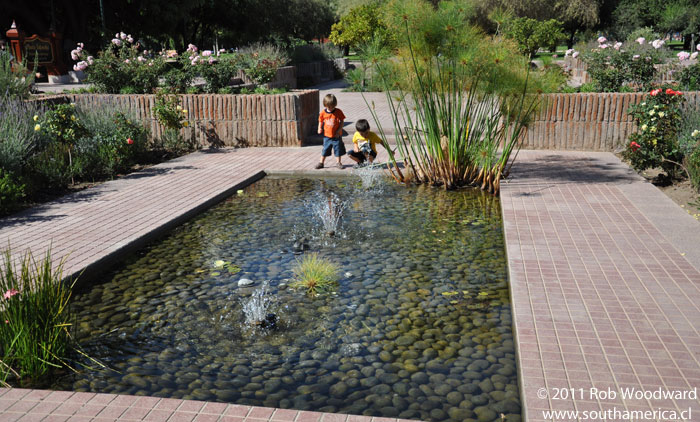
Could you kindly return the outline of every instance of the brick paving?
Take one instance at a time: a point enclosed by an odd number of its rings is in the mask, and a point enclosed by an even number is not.
[[[633,387],[643,390],[688,390],[700,385],[700,247],[700,224],[608,153],[521,151],[511,179],[502,184],[501,200],[509,266],[524,415],[528,421],[545,421],[544,410],[685,410],[690,407],[697,416],[700,412],[698,397],[687,399],[622,399],[621,390]],[[268,172],[350,173],[347,157],[345,169],[311,170],[318,160],[320,147],[297,148],[257,148],[198,152],[60,199],[49,204],[0,220],[0,242],[11,245],[16,254],[29,248],[39,255],[51,244],[54,259],[67,255],[64,274],[74,274],[84,269],[97,271],[127,251],[218,201]],[[397,420],[158,398],[17,389],[0,389],[0,421],[86,421],[105,422],[121,420],[176,421],[353,421],[393,422]],[[338,102],[348,116],[362,115],[356,94],[341,93]],[[574,398],[558,399],[554,394],[556,389],[574,388]],[[614,392],[618,397],[591,396],[591,388]],[[659,415],[641,418],[655,420],[670,419]],[[581,415],[558,420],[585,419]],[[382,150],[378,160],[386,160]]]

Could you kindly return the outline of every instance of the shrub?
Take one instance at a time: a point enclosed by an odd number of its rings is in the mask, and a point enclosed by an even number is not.
[[[583,59],[588,65],[588,71],[591,77],[596,84],[599,91],[608,92],[619,92],[623,84],[629,84],[634,89],[648,89],[656,74],[655,64],[661,63],[660,55],[652,49],[645,49],[641,51],[633,49],[615,48],[606,46],[605,48],[595,48],[583,55]]]
[[[370,2],[351,9],[348,14],[342,17],[339,22],[332,25],[331,32],[329,37],[330,41],[336,45],[352,48],[369,41],[376,37],[384,37],[387,31],[386,26],[383,20],[379,2]]]
[[[14,63],[12,56],[8,52],[4,51],[0,53],[0,95],[7,96],[11,98],[25,99],[29,97],[35,78],[35,72],[27,68],[23,62],[18,63]]]
[[[550,50],[554,50],[559,42],[566,37],[564,36],[561,22],[553,19],[546,21],[540,21],[539,20],[523,17],[521,18],[513,18],[507,21],[503,33],[508,38],[515,40],[519,51],[529,57],[533,57],[540,47]]]
[[[628,159],[635,170],[642,171],[651,168],[660,167],[670,176],[674,176],[682,159],[678,138],[678,134],[682,124],[681,111],[681,105],[684,99],[681,93],[670,88],[664,90],[659,88],[651,91],[643,103],[631,106],[628,112],[634,119],[638,126],[638,130],[630,136],[630,142],[623,154]]]
[[[192,151],[196,149],[196,144],[190,140],[186,140],[180,133],[181,128],[190,126],[187,118],[189,112],[180,105],[180,97],[173,95],[166,95],[163,93],[158,93],[154,110],[155,119],[165,128],[158,142],[157,147],[170,155],[179,156]]]
[[[695,91],[700,90],[700,62],[684,67],[678,74],[678,81],[680,88],[681,88],[687,91]]]
[[[43,108],[32,102],[27,102],[5,95],[0,94],[0,168],[21,175],[24,166],[32,153],[40,142],[42,137],[40,117],[43,113]]]
[[[205,81],[204,91],[208,93],[223,93],[220,91],[227,89],[233,78],[237,76],[240,66],[239,60],[235,57],[215,58],[211,57],[206,60],[200,60],[196,67],[202,77]]]
[[[20,184],[12,174],[0,168],[0,215],[12,212],[25,195],[25,184]]]
[[[53,267],[49,250],[41,261],[36,261],[29,251],[19,261],[19,269],[14,262],[9,248],[3,252],[4,265],[0,272],[0,291],[3,295],[0,310],[0,353],[3,365],[0,370],[3,380],[10,378],[21,379],[27,377],[35,379],[50,372],[54,368],[68,367],[66,357],[71,347],[72,318],[69,303],[72,285],[64,284],[62,271],[64,261]]]
[[[57,142],[49,143],[29,159],[27,166],[27,172],[32,179],[33,185],[47,189],[63,189],[69,185],[74,175],[74,172],[68,157],[68,146]]]
[[[696,144],[694,151],[686,157],[686,167],[688,171],[690,178],[691,184],[700,192],[700,144]]]
[[[307,293],[314,295],[319,292],[332,290],[337,284],[338,278],[338,268],[335,264],[328,260],[320,257],[315,253],[305,256],[300,262],[299,260],[293,270],[294,276],[294,281],[291,287],[307,289]]]
[[[270,44],[261,44],[257,43],[240,50],[241,65],[245,70],[246,75],[259,85],[271,82],[274,78],[277,72],[277,68],[285,65],[290,60],[286,53],[280,48]]]
[[[88,82],[94,84],[100,92],[115,94],[120,93],[124,94],[131,93],[151,93],[158,87],[159,77],[164,71],[165,63],[162,57],[154,55],[146,50],[141,50],[139,44],[135,43],[132,37],[122,32],[115,35],[108,46],[101,51],[97,58],[93,58],[83,47],[82,43],[78,44],[77,48],[71,52],[72,58],[79,62],[74,66],[74,70],[86,70]]]

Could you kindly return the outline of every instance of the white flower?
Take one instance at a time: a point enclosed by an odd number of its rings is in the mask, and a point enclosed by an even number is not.
[[[665,44],[665,41],[660,39],[659,39],[652,41],[652,46],[656,49],[658,49]]]
[[[120,32],[119,34],[119,38],[123,39],[121,40],[126,40],[127,38],[127,34],[123,33],[125,32]]]
[[[663,112],[659,112],[658,115],[661,119],[662,118],[665,116],[665,113]]]
[[[202,56],[205,57],[209,57],[214,53],[210,50],[203,50],[201,53]]]
[[[608,40],[604,37],[602,36],[597,39],[597,40],[599,44],[602,44],[606,42]]]
[[[633,60],[636,60],[640,58],[640,55],[636,54],[638,55],[634,55],[633,58]]]
[[[650,110],[648,114],[652,116],[655,114],[655,110]]]
[[[79,60],[79,57],[80,51],[79,51],[76,49],[71,51],[71,56],[72,60],[76,60],[75,61]]]
[[[121,46],[122,42],[119,38],[114,38],[111,42],[117,46]]]
[[[690,55],[690,59],[693,60],[695,60],[697,57],[698,56],[698,52],[696,52],[698,51],[694,52]]]
[[[646,41],[644,37],[640,37],[635,40],[635,41],[641,45],[643,45],[645,42]]]
[[[573,58],[577,58],[579,56],[579,52],[577,51],[575,51],[572,55]]]
[[[700,45],[699,43],[696,47],[696,50],[700,51]]]
[[[677,53],[677,56],[680,61],[684,61],[688,59],[690,56],[690,54],[684,51],[682,52]]]
[[[645,124],[644,123],[641,127],[641,130],[644,131],[646,130],[648,126]]]
[[[615,50],[619,50],[621,48],[622,44],[622,42],[616,42],[613,47]]]
[[[567,49],[565,53],[565,57],[567,57],[571,55],[575,50],[573,49]]]
[[[696,129],[697,130],[694,130],[691,134],[692,137],[697,137],[700,133],[700,131]]]
[[[600,43],[599,48],[604,49],[608,48],[609,46],[608,44],[604,43],[605,44],[601,44]]]

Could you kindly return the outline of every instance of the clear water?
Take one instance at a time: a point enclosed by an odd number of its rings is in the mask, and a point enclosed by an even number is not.
[[[137,253],[95,285],[74,295],[79,340],[87,354],[107,365],[62,377],[54,388],[230,402],[242,404],[436,421],[500,420],[503,413],[510,422],[521,419],[503,238],[498,199],[476,191],[453,191],[382,183],[381,191],[368,190],[357,177],[329,179],[266,178],[173,231],[169,236]],[[341,268],[337,291],[314,298],[290,287],[293,266],[301,258],[294,244],[306,243],[305,251],[331,260]],[[346,205],[337,223],[335,236],[330,237],[313,209],[329,192]],[[275,330],[257,329],[249,318],[250,313],[275,313],[278,323]],[[256,282],[252,287],[238,287],[241,277]],[[257,309],[245,311],[246,303]]]

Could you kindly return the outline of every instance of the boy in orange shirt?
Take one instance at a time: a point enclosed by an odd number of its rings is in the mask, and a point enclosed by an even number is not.
[[[323,147],[320,162],[314,167],[317,169],[323,169],[326,157],[331,156],[331,149],[337,158],[336,168],[342,169],[341,156],[346,154],[345,146],[342,140],[342,131],[343,123],[346,117],[340,109],[336,108],[337,104],[337,98],[332,94],[327,94],[323,100],[324,110],[320,112],[319,117],[318,133],[323,135]]]

